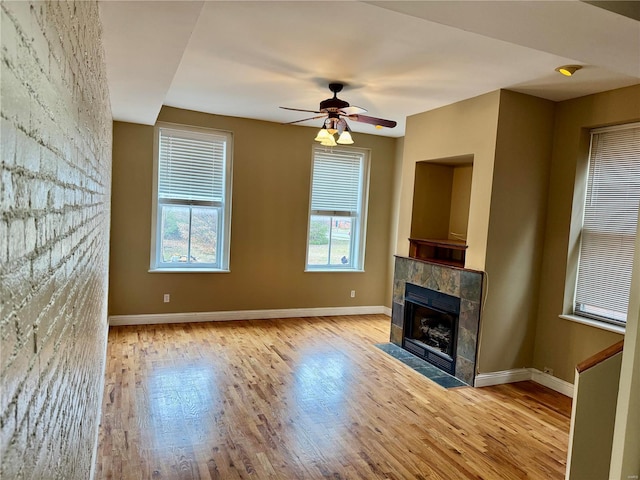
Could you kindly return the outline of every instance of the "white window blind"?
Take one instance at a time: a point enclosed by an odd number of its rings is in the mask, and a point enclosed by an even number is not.
[[[159,144],[158,185],[158,200],[167,199],[179,200],[201,204],[210,205],[224,201],[226,145],[226,137],[189,131],[161,128]]]
[[[364,155],[360,153],[336,150],[330,151],[325,151],[316,147],[314,157],[312,187],[311,210],[315,212],[343,212],[347,214],[354,214],[358,212],[361,204],[360,196],[362,189]]]
[[[625,323],[626,319],[630,289],[635,237],[640,201],[640,123],[625,128],[603,129],[592,132],[590,160],[581,243],[580,257],[575,299],[575,313],[599,318],[616,323]]]

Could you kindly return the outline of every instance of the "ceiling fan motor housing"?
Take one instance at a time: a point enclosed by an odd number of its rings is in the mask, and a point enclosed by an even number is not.
[[[337,98],[337,93],[343,90],[343,84],[339,83],[329,83],[329,89],[334,93],[333,97],[320,102],[320,111],[335,112],[343,108],[349,107],[351,105],[347,102]]]
[[[334,97],[320,102],[320,111],[335,112],[343,108],[349,107],[350,105],[349,103],[338,98],[334,96]]]

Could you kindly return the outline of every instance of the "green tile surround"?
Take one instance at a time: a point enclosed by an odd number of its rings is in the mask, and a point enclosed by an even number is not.
[[[479,328],[480,324],[483,274],[481,272],[442,265],[406,257],[396,256],[395,261],[393,292],[392,319],[390,340],[394,345],[402,346],[404,319],[404,307],[405,285],[409,283],[457,297],[461,299],[458,325],[456,353],[455,377],[468,385],[473,385],[475,376]]]

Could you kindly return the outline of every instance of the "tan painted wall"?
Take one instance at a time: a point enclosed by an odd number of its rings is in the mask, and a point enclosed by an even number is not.
[[[611,468],[609,478],[617,478],[626,479],[640,476],[640,223],[637,229],[631,290],[621,370],[611,461]]]
[[[567,467],[567,480],[607,479],[609,474],[614,430],[614,424],[622,358],[620,353],[608,359],[579,374],[576,372],[572,410]],[[610,477],[621,479],[625,477]]]
[[[486,260],[486,266],[488,291],[483,311],[478,366],[480,373],[499,371],[530,366],[533,358],[538,289],[543,248],[549,167],[552,142],[554,103],[539,98],[503,90],[501,96],[493,180]]]
[[[111,116],[97,2],[1,2],[2,45],[0,67],[1,116],[0,211],[0,478],[4,479],[53,479],[84,480],[91,477],[99,424],[107,334],[107,301],[111,166]]]
[[[558,318],[558,314],[570,312],[575,273],[578,239],[584,200],[584,181],[586,177],[589,142],[589,129],[600,126],[637,121],[640,117],[640,85],[561,102],[557,105],[548,199],[548,208],[542,266],[533,367],[541,370],[545,367],[553,368],[555,376],[572,383],[574,369],[576,364],[620,340],[620,335]]]
[[[448,239],[453,179],[453,167],[425,162],[416,163],[411,226],[411,237],[426,239]]]
[[[437,163],[426,161],[416,162],[411,224],[411,237],[426,239],[450,239],[459,240],[466,237],[468,225],[473,165],[464,165],[446,164],[447,159],[437,159]],[[456,161],[460,160],[459,156]]]
[[[355,133],[356,146],[371,149],[371,167],[366,249],[364,273],[304,273],[312,144],[317,129],[206,114],[164,107],[158,121],[215,128],[232,131],[234,136],[233,183],[230,273],[148,273],[151,219],[153,127],[114,122],[114,146],[110,297],[109,310],[111,315],[346,306],[389,305],[389,254],[396,146],[396,139]],[[171,303],[162,303],[163,293],[171,293]],[[351,299],[349,290],[356,290],[356,297]]]
[[[409,250],[408,240],[411,230],[412,207],[416,162],[469,155],[473,155],[474,164],[469,215],[466,264],[467,268],[484,271],[491,199],[491,193],[500,93],[497,91],[407,118],[401,185],[400,207],[398,221],[397,254],[407,255]]]
[[[470,164],[467,166],[457,166],[453,167],[453,174],[450,216],[448,238],[455,240],[460,240],[461,236],[466,238],[468,225],[473,168]]]
[[[391,223],[389,229],[390,236],[388,264],[388,274],[387,283],[388,287],[385,299],[385,305],[392,305],[395,258],[394,256],[396,252],[398,233],[398,224],[400,208],[402,171],[403,163],[404,141],[404,137],[396,139],[396,146],[394,162],[393,181],[391,211]]]

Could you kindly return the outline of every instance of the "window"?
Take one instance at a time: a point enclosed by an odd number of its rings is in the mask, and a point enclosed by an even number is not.
[[[156,126],[154,161],[154,198],[151,258],[151,270],[181,270],[196,269],[214,271],[228,271],[230,222],[231,158],[232,139],[230,133],[206,129],[168,125]]]
[[[307,252],[307,270],[333,270],[362,271],[364,262],[364,244],[368,190],[368,170],[369,156],[366,150],[351,148],[337,148],[327,149],[321,146],[315,146],[313,150],[312,179]]]
[[[629,296],[636,230],[640,200],[640,123],[622,127],[592,130],[590,158],[585,206],[574,310],[574,314],[625,326]]]

